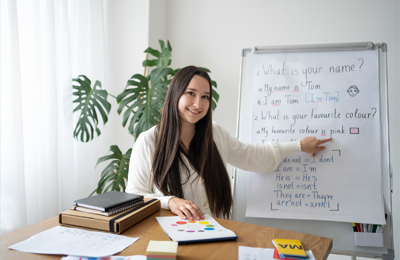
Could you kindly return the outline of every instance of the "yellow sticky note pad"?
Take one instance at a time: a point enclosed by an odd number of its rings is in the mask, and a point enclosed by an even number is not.
[[[156,241],[150,240],[149,244],[146,251],[147,255],[175,255],[177,254],[178,242],[170,241]]]

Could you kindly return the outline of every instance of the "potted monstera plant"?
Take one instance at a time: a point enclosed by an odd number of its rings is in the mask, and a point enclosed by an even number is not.
[[[101,81],[96,81],[92,88],[91,80],[84,75],[80,75],[73,79],[73,95],[76,97],[73,102],[76,105],[73,112],[80,113],[76,126],[73,133],[75,139],[82,142],[88,142],[93,140],[95,133],[98,137],[101,133],[99,126],[99,114],[104,124],[107,123],[109,114],[111,109],[111,103],[106,99],[110,96],[115,99],[118,106],[117,111],[120,116],[122,113],[122,126],[127,128],[130,134],[136,139],[142,133],[158,123],[161,117],[161,112],[169,84],[176,73],[179,69],[170,69],[172,48],[169,42],[165,46],[164,41],[159,40],[161,51],[153,49],[149,47],[144,52],[156,58],[154,59],[147,59],[142,62],[144,67],[154,67],[148,75],[134,74],[127,82],[126,86],[120,94],[115,96],[102,89]],[[102,162],[109,161],[108,165],[103,170],[97,187],[91,194],[97,193],[98,194],[113,190],[120,191],[124,191],[129,170],[129,164],[135,162],[131,160],[131,148],[124,155],[117,145],[112,145],[108,154],[98,159],[96,166]],[[212,81],[213,90],[212,110],[216,108],[219,96],[216,91],[217,85],[215,81]],[[204,68],[207,72],[211,72],[208,69]]]

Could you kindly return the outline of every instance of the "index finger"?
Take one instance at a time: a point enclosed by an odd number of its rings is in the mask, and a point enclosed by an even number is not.
[[[319,140],[319,144],[322,144],[328,142],[332,140],[332,138],[329,138],[325,139],[321,139]]]

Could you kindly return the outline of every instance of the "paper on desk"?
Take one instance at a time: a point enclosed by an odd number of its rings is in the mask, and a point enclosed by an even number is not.
[[[139,239],[102,232],[87,231],[81,229],[58,226],[53,228],[37,234],[22,242],[13,245],[8,248],[24,252],[44,254],[59,254],[94,257],[110,256],[123,250]]]
[[[273,258],[274,250],[275,249],[267,248],[259,248],[251,247],[239,246],[239,254],[238,259],[241,260],[267,260],[271,259],[272,260],[276,260]],[[311,250],[307,251],[306,252],[309,257],[311,257],[307,260],[315,260],[315,258]]]
[[[186,220],[182,220],[179,216],[157,217],[156,218],[161,227],[173,241],[180,243],[195,242],[200,242],[206,240],[210,241],[217,240],[233,240],[238,238],[234,232],[222,226],[213,218],[209,214],[204,214],[204,219],[199,221],[195,220],[191,221]]]
[[[145,260],[147,259],[147,256],[141,255],[135,255],[131,256],[115,256],[107,257],[106,260]],[[65,257],[62,257],[61,260],[105,260],[104,258],[95,258],[91,257],[89,258],[85,257],[73,256],[69,256]]]

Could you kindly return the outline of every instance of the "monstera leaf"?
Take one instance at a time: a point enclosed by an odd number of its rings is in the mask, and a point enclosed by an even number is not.
[[[123,115],[122,125],[125,126],[130,118],[128,129],[129,133],[134,135],[136,140],[140,133],[152,127],[160,121],[161,114],[160,112],[163,106],[168,86],[171,80],[166,80],[166,78],[174,72],[171,68],[164,68],[158,67],[152,71],[149,77],[145,77],[139,74],[135,74],[128,80],[126,88],[121,94],[117,96],[117,101],[119,104],[117,111],[120,114],[124,108],[127,108]]]
[[[160,40],[159,39],[159,43],[161,48],[161,52],[157,50],[152,49],[151,47],[148,48],[143,52],[148,53],[157,58],[157,59],[150,60],[146,60],[142,63],[144,67],[150,67],[155,66],[164,68],[168,67],[171,63],[171,56],[172,48],[168,40],[167,43],[167,48],[164,44],[164,41]]]
[[[96,110],[100,113],[104,124],[108,121],[108,115],[111,109],[111,104],[107,100],[108,95],[107,91],[101,89],[101,83],[98,81],[96,81],[92,90],[91,86],[91,82],[85,75],[81,75],[76,78],[72,79],[80,85],[73,85],[74,90],[73,95],[78,97],[72,102],[77,104],[73,112],[81,111],[80,115],[73,134],[75,139],[79,139],[83,142],[87,142],[94,138],[94,129],[98,136],[102,133],[97,126],[99,121]]]
[[[125,184],[128,178],[129,165],[132,149],[130,149],[123,155],[118,146],[114,145],[110,147],[111,155],[104,156],[98,159],[96,166],[100,163],[108,160],[112,160],[102,172],[100,182],[99,180],[97,189],[90,194],[90,196],[95,193],[99,194],[110,191],[121,191],[125,192],[126,185]]]
[[[219,95],[213,87],[212,92],[213,99],[212,102],[212,109],[215,110],[217,106],[217,102],[219,101]],[[212,84],[216,89],[217,85],[215,81],[212,81]]]
[[[212,94],[213,98],[212,103],[212,110],[215,110],[217,106],[217,102],[219,101],[219,95],[214,88],[215,88],[217,88],[217,84],[216,81],[211,81],[212,83],[213,88],[212,89]],[[204,69],[207,73],[211,73],[212,72],[208,69],[203,67],[200,68]]]

